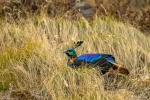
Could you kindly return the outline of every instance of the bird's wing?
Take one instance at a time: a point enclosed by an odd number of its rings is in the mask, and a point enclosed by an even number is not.
[[[84,54],[80,56],[75,60],[81,60],[88,63],[92,63],[102,58],[102,55],[98,54]]]
[[[115,57],[114,59],[113,55],[109,54],[102,54],[100,55],[108,61],[111,62],[115,62]]]

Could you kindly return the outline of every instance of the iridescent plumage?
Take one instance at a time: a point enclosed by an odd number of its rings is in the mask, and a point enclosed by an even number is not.
[[[123,74],[128,75],[129,73],[129,72],[126,68],[122,67],[116,63],[115,58],[114,59],[113,55],[109,54],[99,54],[101,53],[93,54],[85,54],[78,56],[77,55],[76,50],[75,52],[74,48],[70,48],[63,53],[66,53],[69,58],[68,59],[67,65],[70,67],[78,67],[84,65],[92,67],[99,67],[101,69],[101,73],[104,74],[108,72],[111,67],[114,70],[119,70],[117,71]],[[78,45],[77,47],[81,45],[84,42],[80,43],[82,42],[78,42],[77,41]]]

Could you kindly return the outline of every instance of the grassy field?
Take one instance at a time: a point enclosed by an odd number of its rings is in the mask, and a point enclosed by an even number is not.
[[[1,0],[0,3],[0,72],[0,99],[5,100],[56,100],[144,100],[150,98],[150,39],[148,35],[144,35],[144,32],[149,32],[149,0],[134,0],[131,2],[128,0],[121,1],[117,0],[113,2],[106,0],[103,3],[98,0],[80,0],[83,1],[87,1],[91,7],[95,7],[97,4],[97,15],[92,21],[88,22],[78,13],[76,18],[80,17],[78,21],[72,20],[77,15],[72,8],[72,4],[75,0],[52,1],[44,0],[46,1],[38,0],[35,5],[33,1],[21,0],[21,3],[11,0],[8,2]],[[80,47],[76,49],[78,55],[86,53],[109,53],[115,56],[117,62],[130,70],[130,76],[117,75],[113,80],[107,77],[107,75],[101,76],[97,69],[82,67],[84,68],[72,69],[66,66],[67,56],[61,52],[72,46],[74,41],[77,41],[82,39],[85,43]],[[139,30],[133,28],[133,26],[138,28]],[[130,23],[130,25],[124,24],[126,23]],[[46,12],[49,16],[47,18]]]
[[[50,19],[49,17],[44,15],[34,18],[30,18],[26,20],[22,19],[18,20],[17,23],[12,21],[8,23],[3,20],[0,24],[0,91],[0,99],[5,100],[16,99],[20,98],[26,100],[92,100],[131,100],[135,99],[139,100],[148,98],[150,94],[149,84],[142,82],[149,78],[150,62],[150,38],[142,33],[136,29],[116,21],[111,20],[109,17],[104,20],[97,18],[91,23],[89,23],[83,19],[79,21],[72,21],[66,20],[59,18],[54,18]],[[78,40],[83,40],[84,44],[80,47],[77,50],[78,55],[86,53],[109,53],[115,56],[117,62],[130,70],[130,75],[128,76],[118,75],[113,82],[108,82],[108,86],[105,85],[104,78],[106,76],[100,76],[99,72],[95,69],[91,68],[86,68],[72,69],[66,66],[67,59],[66,55],[61,52],[72,46],[73,42]]]

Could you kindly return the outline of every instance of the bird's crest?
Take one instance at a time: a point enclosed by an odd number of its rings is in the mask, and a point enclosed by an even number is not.
[[[76,48],[80,46],[83,42],[84,41],[76,41],[78,42],[74,42],[74,44],[73,48]]]

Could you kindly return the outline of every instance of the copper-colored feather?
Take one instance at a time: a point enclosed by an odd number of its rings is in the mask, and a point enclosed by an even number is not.
[[[118,72],[125,75],[129,75],[129,70],[128,69],[123,67],[118,64],[111,62],[115,67],[117,67]]]

